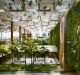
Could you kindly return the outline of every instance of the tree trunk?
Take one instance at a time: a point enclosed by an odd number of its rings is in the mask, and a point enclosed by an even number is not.
[[[3,54],[2,52],[2,56],[3,58]]]
[[[12,64],[14,64],[14,53],[12,53]]]
[[[32,63],[32,55],[31,57],[31,65]]]
[[[33,63],[32,64],[33,61],[32,60],[33,56],[31,51],[31,66]]]
[[[44,65],[45,63],[45,55],[44,57]]]
[[[26,52],[25,54],[25,66],[26,64]]]

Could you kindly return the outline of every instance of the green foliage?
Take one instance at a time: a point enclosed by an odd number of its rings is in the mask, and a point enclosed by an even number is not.
[[[65,55],[67,59],[69,64],[75,68],[76,70],[80,70],[80,1],[70,9],[67,15],[67,24],[66,29],[65,33],[66,31],[65,40],[65,51],[66,55]]]
[[[10,43],[9,46],[9,50],[12,52],[10,53],[14,53],[18,52],[17,46],[17,42],[13,41],[15,42]]]
[[[14,57],[18,52],[18,42],[16,41],[12,42],[9,44],[9,49],[12,55],[12,64],[14,64]]]
[[[49,43],[48,39],[44,39],[46,40],[42,40],[42,45],[48,45]]]
[[[76,2],[79,2],[80,0],[76,0]]]
[[[48,39],[41,40],[35,39],[34,41],[39,45],[48,45],[49,43]]]
[[[2,54],[2,56],[5,54],[9,53],[8,52],[6,49],[4,44],[0,45],[0,54]]]
[[[16,64],[10,65],[4,64],[6,65],[0,65],[0,72],[8,72],[21,71],[36,71],[40,72],[41,70],[41,72],[48,71],[46,72],[53,71],[58,71],[58,66],[56,65],[18,65]]]
[[[60,42],[60,23],[59,23],[51,30],[49,36],[50,34],[49,39],[50,44],[55,45],[59,50]]]
[[[40,65],[29,65],[28,70],[31,71],[38,71],[42,72],[47,71],[47,72],[52,71],[57,71],[57,65],[47,65],[43,64],[45,65],[42,64]]]
[[[39,51],[41,55],[40,56],[44,57],[49,56],[49,50],[47,49],[43,46],[39,49],[41,50]]]
[[[26,39],[28,40],[21,41],[21,49],[19,50],[23,50],[25,54],[25,65],[26,63],[26,53],[30,58],[31,56],[31,65],[32,63],[32,57],[34,56],[34,52],[37,51],[37,43],[32,39]]]
[[[0,41],[0,44],[6,44],[6,42],[4,41]]]
[[[21,42],[23,43],[21,44],[23,48],[24,45],[26,51],[27,51],[29,52],[25,52],[28,53],[30,54],[27,54],[31,56],[33,51],[36,51],[37,49],[37,44],[34,40],[30,39],[26,40]]]

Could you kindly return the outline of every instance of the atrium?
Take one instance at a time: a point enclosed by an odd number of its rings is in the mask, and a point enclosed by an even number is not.
[[[5,73],[5,72],[22,71],[23,71],[21,75],[25,75],[24,71],[31,71],[31,73],[34,72],[50,72],[51,75],[53,74],[53,75],[57,74],[58,75],[65,75],[65,73],[66,72],[70,72],[70,75],[76,75],[75,71],[76,72],[80,72],[80,59],[79,61],[80,55],[80,13],[80,0],[0,0],[0,73],[1,71],[0,75],[7,75]],[[13,75],[13,74],[10,73],[8,74],[12,75]],[[64,74],[61,74],[63,71],[64,73]],[[15,74],[14,75],[15,75],[19,75],[17,74]],[[60,73],[58,72],[62,72]],[[3,74],[2,73],[3,71]],[[58,73],[55,73],[56,72]]]

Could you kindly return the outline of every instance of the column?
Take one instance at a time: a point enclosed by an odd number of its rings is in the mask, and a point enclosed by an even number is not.
[[[61,20],[60,23],[60,50],[59,54],[60,52],[59,57],[60,63],[63,69],[64,67],[64,27],[63,20]]]
[[[21,42],[21,34],[22,36],[21,31],[21,26],[19,26],[19,39]]]
[[[11,20],[11,42],[13,42],[13,22]]]
[[[24,40],[26,37],[26,31],[24,27]]]
[[[67,26],[66,21],[66,13],[62,19],[61,18],[60,25],[60,53],[59,58],[60,56],[59,60],[60,58],[60,63],[63,69],[63,71],[73,71],[74,70],[68,63],[68,55],[66,55],[65,47],[66,45],[65,46],[65,41],[66,29]]]

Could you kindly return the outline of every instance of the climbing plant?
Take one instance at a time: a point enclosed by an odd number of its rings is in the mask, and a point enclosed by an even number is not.
[[[67,59],[69,64],[75,68],[75,69],[79,71],[80,69],[80,1],[73,6],[72,7],[68,12],[66,19],[67,21],[66,31],[65,38],[65,48],[66,58],[69,58]]]

